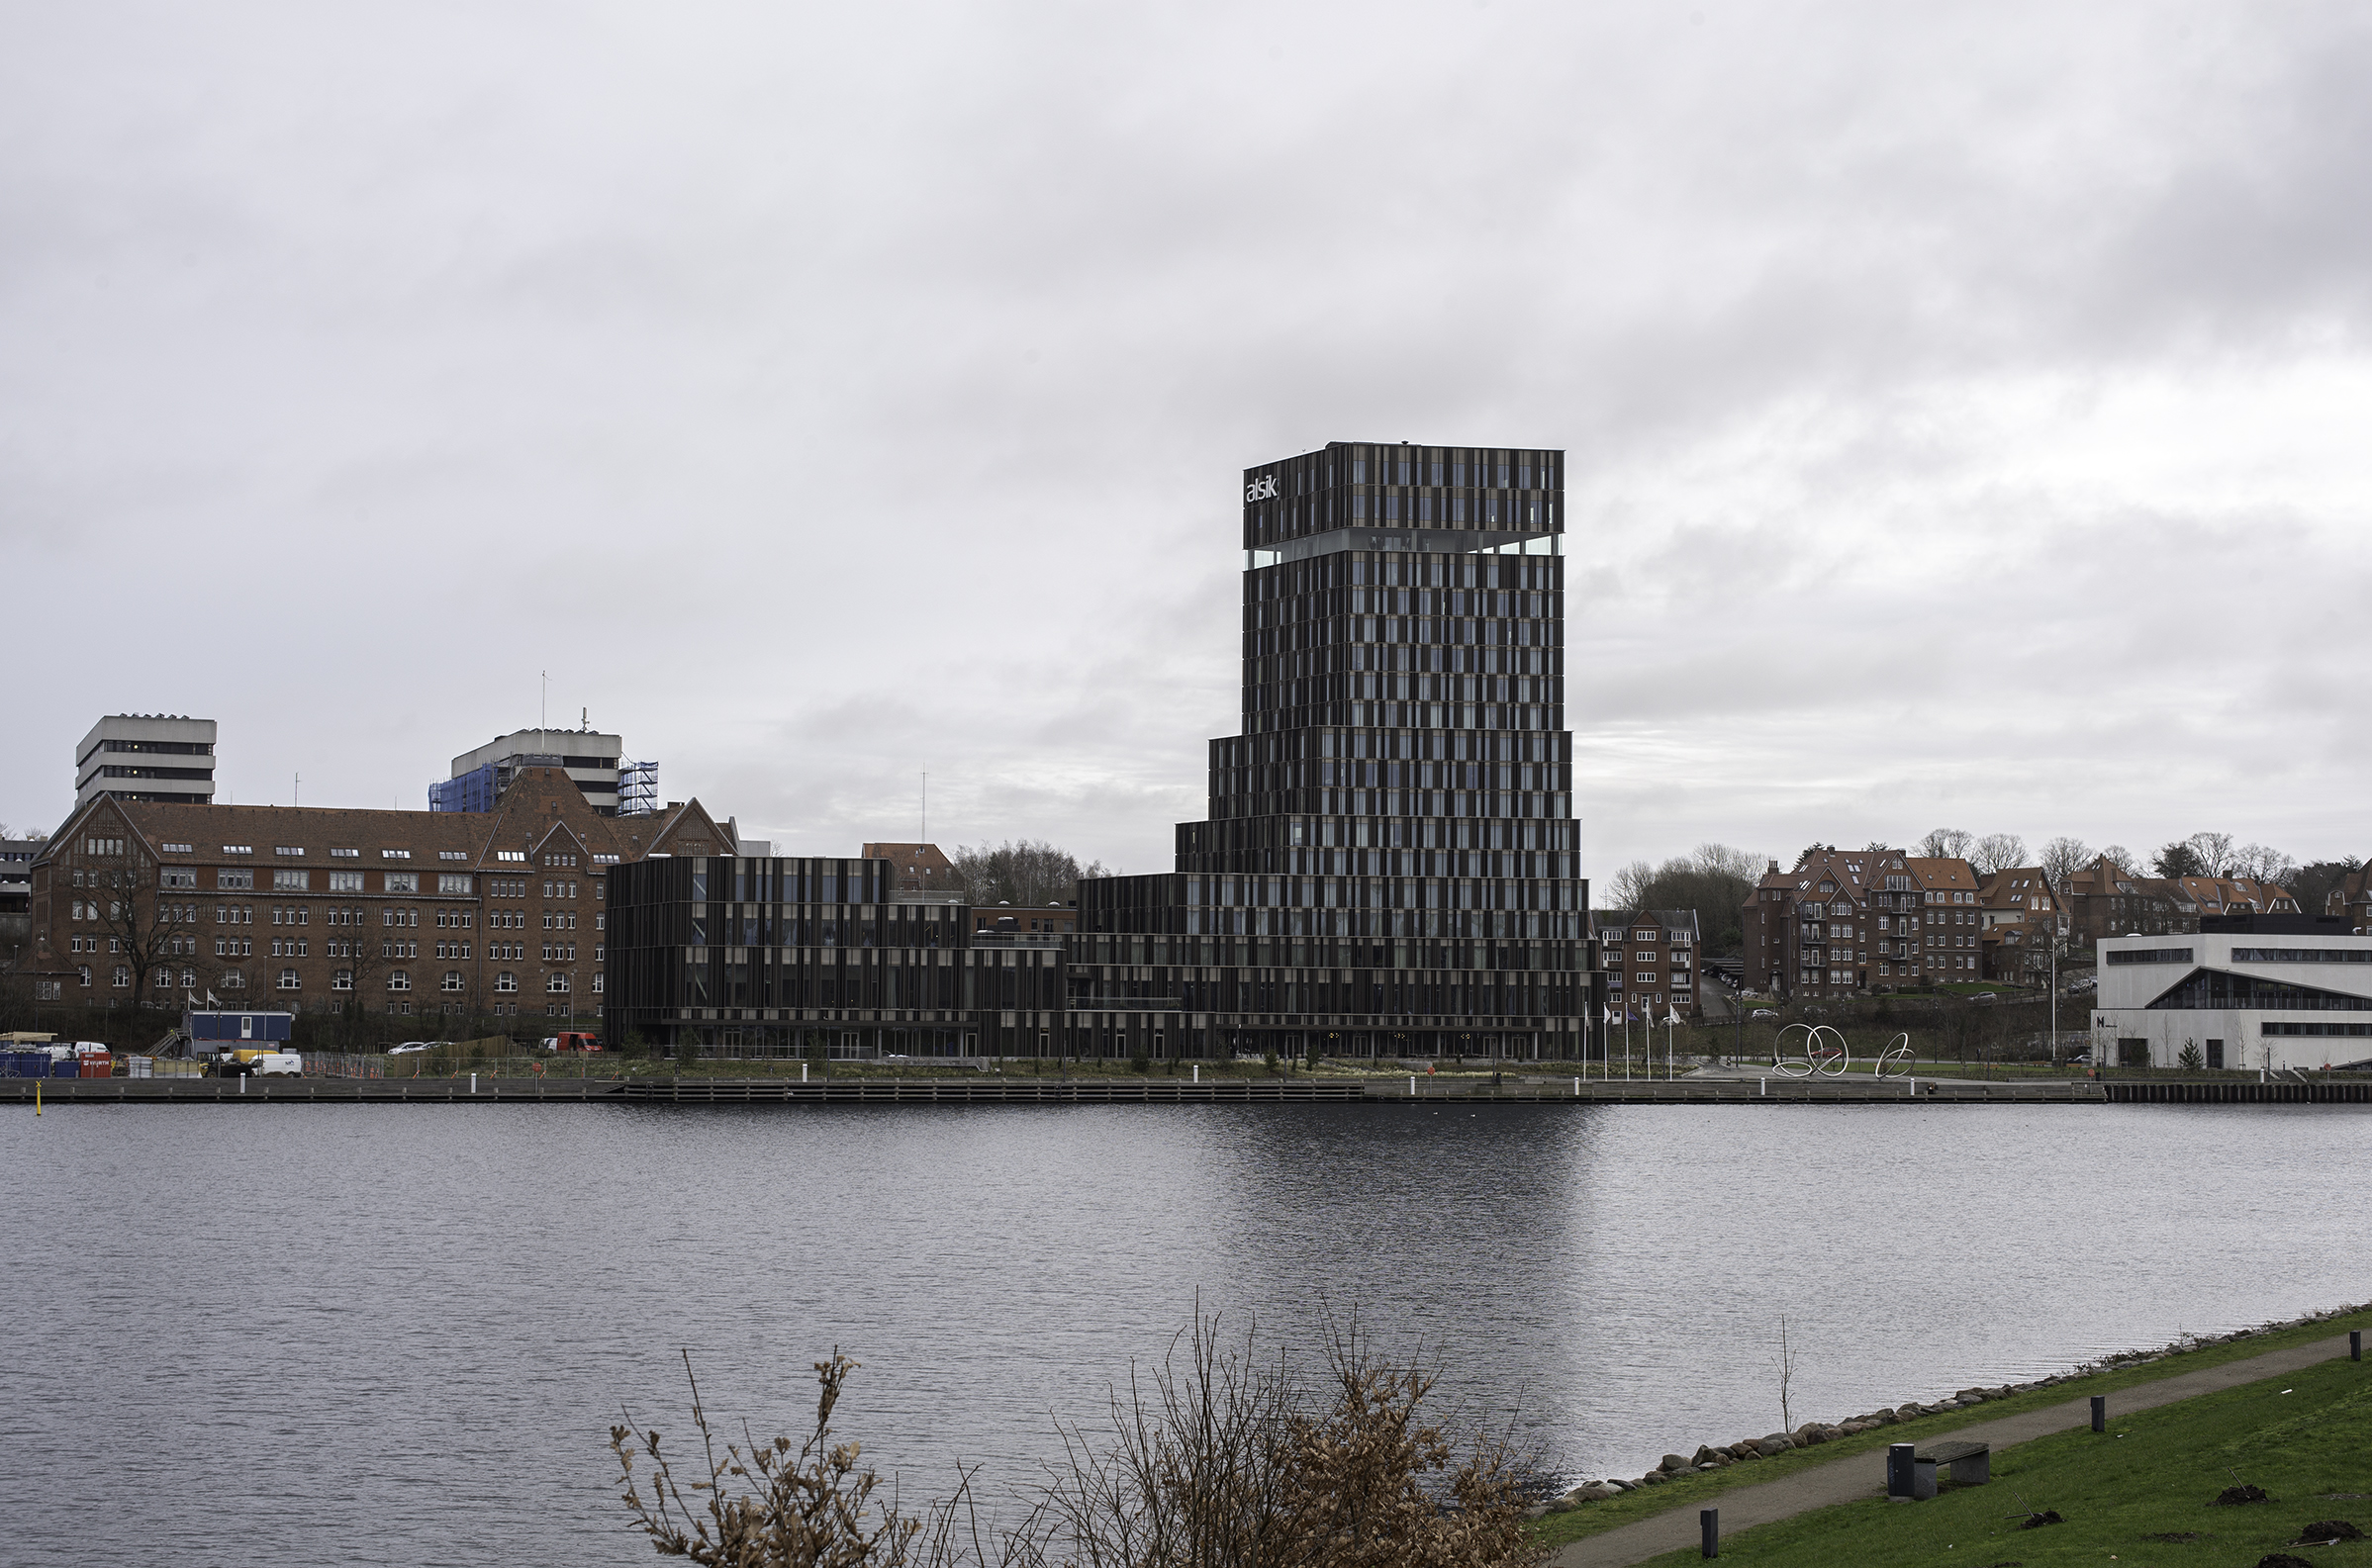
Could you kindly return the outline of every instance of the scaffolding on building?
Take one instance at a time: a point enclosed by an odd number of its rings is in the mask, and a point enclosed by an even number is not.
[[[654,760],[635,761],[620,758],[618,781],[618,815],[623,816],[654,814],[660,809],[658,763]]]

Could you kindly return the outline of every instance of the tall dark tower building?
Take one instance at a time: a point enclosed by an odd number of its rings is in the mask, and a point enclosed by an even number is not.
[[[1582,1054],[1588,888],[1579,877],[1565,698],[1562,451],[1335,443],[1244,472],[1243,733],[1209,743],[1209,820],[1179,825],[1175,873],[1084,881],[1069,969],[1072,1051],[1084,1056],[1221,1056],[1236,1050],[1362,1057],[1486,1055],[1554,1060]]]

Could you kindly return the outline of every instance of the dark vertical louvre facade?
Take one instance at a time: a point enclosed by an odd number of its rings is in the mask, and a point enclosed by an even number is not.
[[[605,1035],[615,1045],[633,1031],[657,1048],[687,1040],[715,1056],[798,1056],[818,1045],[837,1058],[1030,1056],[1059,1050],[1065,973],[1058,939],[973,938],[969,908],[940,898],[913,900],[893,890],[893,863],[866,859],[683,857],[619,866],[610,873]]]
[[[1588,996],[1586,884],[1578,877],[1565,704],[1562,451],[1342,443],[1244,474],[1243,733],[1210,743],[1209,819],[1178,828],[1176,873],[1083,882],[1070,977],[1074,1049],[1084,1055],[1218,1055],[1245,1050],[1357,1056],[1578,1057]]]

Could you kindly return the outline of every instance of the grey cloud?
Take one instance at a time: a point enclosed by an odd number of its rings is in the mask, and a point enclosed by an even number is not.
[[[892,832],[909,777],[930,766],[950,838],[1047,837],[1139,869],[1166,863],[1173,819],[1198,813],[1205,738],[1235,728],[1235,471],[1332,438],[1537,442],[1572,450],[1574,702],[1594,858],[1925,831],[1930,818],[2139,844],[2215,822],[2305,854],[2337,848],[2364,749],[2334,723],[2331,600],[2363,584],[2363,466],[2338,420],[2275,459],[2220,425],[2208,389],[2311,397],[2313,366],[2361,377],[2365,28],[2346,7],[1692,7],[841,9],[440,9],[44,15],[0,67],[0,549],[40,584],[22,635],[61,654],[21,707],[0,818],[59,815],[70,744],[99,709],[209,711],[224,720],[225,777],[254,799],[302,765],[309,799],[405,799],[466,745],[532,720],[537,672],[718,809],[817,851]],[[2049,470],[2041,451],[2070,429],[2101,434],[2091,468]],[[144,609],[91,636],[93,583]],[[1790,618],[1810,604],[1839,617],[1821,640]],[[2119,414],[2147,385],[2173,413]]]

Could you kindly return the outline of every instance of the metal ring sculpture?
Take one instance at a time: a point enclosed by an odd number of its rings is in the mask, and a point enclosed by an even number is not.
[[[1878,1055],[1874,1069],[1876,1078],[1907,1076],[1916,1068],[1909,1034],[1903,1031]]]
[[[1850,1046],[1841,1032],[1829,1025],[1797,1023],[1782,1029],[1774,1040],[1773,1070],[1780,1075],[1793,1078],[1808,1077],[1816,1073],[1833,1077],[1842,1076],[1850,1069]],[[1790,1058],[1784,1055],[1786,1038],[1798,1029],[1807,1033],[1803,1057]]]

